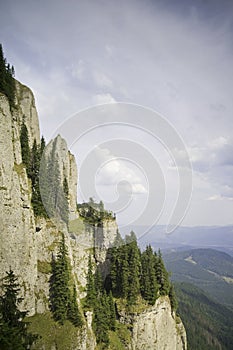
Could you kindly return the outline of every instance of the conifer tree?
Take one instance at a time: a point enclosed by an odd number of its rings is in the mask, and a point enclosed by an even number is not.
[[[149,302],[152,306],[155,302],[157,296],[158,288],[158,284],[156,279],[155,270],[155,266],[156,262],[155,260],[155,256],[152,249],[150,245],[148,246],[147,246],[145,251],[142,253],[141,258],[142,271],[140,283],[141,285],[141,293],[143,298]]]
[[[37,335],[28,332],[29,323],[24,322],[24,319],[27,314],[27,311],[20,311],[19,306],[23,299],[18,296],[20,289],[18,281],[13,271],[10,269],[6,276],[3,280],[3,293],[0,299],[0,349],[5,350],[19,350],[28,349],[37,338]]]
[[[77,293],[75,285],[73,285],[73,293],[71,299],[68,304],[68,309],[67,316],[69,320],[73,323],[75,327],[81,327],[83,324],[82,318],[79,309],[77,301]]]
[[[161,252],[159,249],[158,254],[158,256],[156,256],[157,259],[155,267],[155,271],[157,279],[157,281],[159,285],[159,289],[160,295],[168,295],[170,287],[169,278],[168,272],[167,271],[164,265]]]
[[[40,155],[41,157],[43,153],[46,146],[46,142],[45,141],[44,136],[41,137],[40,151]]]
[[[108,297],[109,311],[109,329],[113,331],[115,330],[116,320],[116,313],[115,304],[111,290]]]
[[[14,67],[9,64],[10,63],[7,64],[6,60],[4,57],[3,48],[2,50],[2,46],[0,43],[0,92],[6,95],[9,101],[10,107],[10,108],[14,107],[15,89],[15,82],[14,77],[13,79],[15,73],[14,71]]]
[[[109,308],[108,299],[105,291],[102,295],[97,298],[95,303],[94,310],[93,327],[96,337],[97,343],[101,343],[106,347],[108,346],[109,342],[109,337],[108,333],[109,327]]]
[[[94,278],[94,282],[95,294],[97,297],[103,293],[103,280],[101,272],[99,268],[97,268],[95,274]]]
[[[169,297],[171,305],[171,309],[172,311],[176,311],[178,307],[178,303],[175,292],[173,284],[171,282],[169,292]]]
[[[57,320],[62,325],[67,318],[68,308],[71,298],[69,287],[69,269],[67,248],[66,248],[64,235],[63,233],[62,239],[59,245],[59,250],[56,259],[53,259],[52,264],[52,275],[50,281],[50,302],[51,310],[53,314],[55,320]]]
[[[120,252],[122,251],[122,247],[124,243],[124,241],[121,236],[119,232],[119,230],[117,230],[116,237],[113,244],[113,247],[109,249],[109,253],[111,261],[110,270],[110,288],[115,296],[119,296],[121,292],[121,269]]]
[[[128,264],[129,268],[128,273],[128,290],[127,297],[128,301],[131,305],[135,303],[140,293],[140,283],[141,265],[139,247],[138,249],[135,233],[132,231],[130,235],[130,243],[125,246],[128,248]]]
[[[26,167],[27,173],[29,173],[30,161],[30,149],[29,144],[28,131],[23,119],[23,122],[21,126],[20,136],[21,150],[22,156],[22,160]]]

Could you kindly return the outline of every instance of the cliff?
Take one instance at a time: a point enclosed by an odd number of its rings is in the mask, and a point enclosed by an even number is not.
[[[21,292],[24,299],[21,308],[29,311],[29,316],[47,315],[49,310],[49,281],[51,273],[51,263],[52,255],[56,254],[61,235],[61,227],[50,219],[35,217],[31,201],[32,197],[32,185],[22,160],[20,133],[22,122],[27,126],[29,143],[31,148],[34,140],[40,145],[40,135],[38,119],[33,95],[30,89],[16,82],[16,106],[11,111],[7,99],[2,93],[0,96],[0,192],[0,279],[11,268],[19,278],[22,288]],[[80,300],[85,296],[86,280],[89,254],[94,251],[93,260],[102,267],[102,272],[106,276],[109,267],[107,251],[112,244],[117,234],[117,225],[114,219],[104,220],[101,226],[95,226],[90,231],[86,230],[84,221],[79,217],[76,207],[77,199],[77,169],[74,157],[67,148],[66,142],[59,135],[50,142],[45,151],[47,158],[54,148],[61,178],[66,178],[68,185],[68,193],[69,225],[62,224],[62,231],[65,237],[72,274],[78,294],[78,303],[81,308]],[[128,322],[132,329],[132,340],[127,346],[131,350],[144,349],[187,349],[185,332],[182,322],[178,323],[171,311],[170,303],[168,298],[159,298],[154,306],[149,308],[132,319],[120,320],[123,324]],[[96,344],[92,326],[92,312],[86,312],[84,316],[84,326],[82,331],[78,331],[67,349],[94,350]],[[59,345],[52,342],[48,347],[39,347],[45,349],[60,349]],[[51,322],[48,317],[46,322]]]

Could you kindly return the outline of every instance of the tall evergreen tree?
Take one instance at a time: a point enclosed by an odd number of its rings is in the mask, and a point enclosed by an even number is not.
[[[52,275],[50,281],[50,306],[55,320],[57,320],[62,325],[67,318],[68,309],[71,297],[69,286],[69,282],[70,278],[69,273],[69,268],[67,248],[65,242],[64,233],[62,239],[59,245],[59,250],[56,259],[53,259],[52,264]]]
[[[96,337],[97,343],[102,343],[107,349],[109,342],[109,336],[108,332],[109,328],[109,308],[108,299],[105,291],[102,295],[97,298],[95,303],[94,310],[93,327]]]
[[[162,257],[161,251],[159,249],[158,254],[158,256],[156,256],[156,260],[155,271],[157,279],[157,281],[159,285],[159,289],[160,295],[168,295],[169,293],[170,286],[169,277],[168,273],[164,265],[164,263]]]
[[[73,285],[73,293],[71,299],[68,304],[68,309],[67,316],[70,321],[77,327],[81,327],[83,324],[81,313],[80,313],[77,301],[77,293],[75,285]]]
[[[140,280],[141,268],[140,253],[139,249],[137,245],[137,241],[135,233],[132,231],[130,235],[130,242],[127,246],[128,250],[128,264],[129,268],[128,275],[128,293],[127,297],[128,301],[131,305],[135,303],[140,293]]]
[[[26,315],[27,315],[27,311],[20,311],[19,306],[23,299],[18,296],[20,291],[20,287],[17,279],[13,271],[10,269],[6,276],[3,280],[3,293],[0,299],[0,348],[3,350],[19,350],[28,349],[36,339],[38,335],[34,335],[28,331],[29,324],[23,321]]]
[[[6,95],[9,101],[10,107],[10,108],[14,107],[15,91],[15,83],[14,76],[15,72],[14,71],[14,67],[9,65],[4,57],[3,49],[1,43],[0,46],[0,92]]]
[[[178,307],[178,303],[174,288],[173,284],[172,283],[170,284],[169,295],[171,305],[171,309],[172,311],[176,311]]]
[[[115,330],[116,322],[116,313],[115,304],[111,290],[108,297],[109,311],[109,329],[113,331]]]
[[[149,304],[153,305],[154,304],[157,297],[158,289],[158,284],[156,279],[155,268],[156,261],[155,260],[155,256],[153,252],[153,250],[150,245],[148,246],[147,246],[145,251],[143,252],[141,256],[141,260],[142,270],[140,283],[141,285],[141,293],[143,298],[149,302]]]
[[[29,144],[28,131],[23,119],[23,122],[21,126],[20,136],[21,150],[22,156],[22,160],[26,167],[27,173],[31,172],[30,171],[30,149]]]

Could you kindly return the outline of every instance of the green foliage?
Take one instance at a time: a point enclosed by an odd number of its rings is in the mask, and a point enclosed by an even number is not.
[[[171,309],[172,311],[176,311],[178,306],[178,303],[174,288],[173,284],[171,282],[169,292],[169,297],[171,305]]]
[[[223,305],[214,301],[211,297],[202,290],[189,283],[175,283],[175,289],[179,303],[178,312],[181,317],[186,329],[189,348],[189,350],[213,350],[218,349],[227,350],[232,348],[233,340],[233,312]]]
[[[145,251],[142,253],[141,258],[142,271],[140,285],[141,283],[141,292],[142,296],[148,303],[152,305],[154,304],[158,294],[159,287],[156,276],[156,265],[157,259],[150,245],[148,246],[147,246]]]
[[[33,146],[31,152],[29,171],[29,178],[31,179],[32,183],[32,204],[34,212],[35,215],[38,216],[47,217],[47,214],[43,204],[40,192],[39,177],[40,167],[41,157],[42,151],[45,145],[45,144],[42,136],[41,143],[41,147],[37,146],[36,140],[34,140]]]
[[[169,275],[165,268],[160,250],[158,254],[154,253],[150,245],[142,254],[137,245],[135,234],[132,232],[130,236],[126,236],[124,241],[118,236],[116,242],[110,250],[111,261],[110,272],[110,276],[108,276],[106,286],[107,290],[112,290],[114,296],[126,299],[129,306],[135,304],[140,294],[150,305],[154,304],[159,295],[169,295],[170,287]]]
[[[100,227],[104,220],[115,220],[115,216],[112,212],[105,210],[103,202],[101,200],[98,204],[92,199],[94,198],[90,198],[88,203],[77,204],[77,207],[80,217],[82,217],[87,225],[94,226],[99,225]]]
[[[9,101],[10,106],[11,108],[15,106],[14,102],[15,98],[15,83],[14,76],[15,72],[14,71],[14,67],[9,65],[4,57],[3,48],[2,50],[2,46],[0,43],[0,92],[6,95]]]
[[[20,137],[22,160],[26,168],[27,174],[31,180],[32,190],[32,198],[31,200],[34,213],[37,216],[47,217],[47,214],[43,204],[40,192],[39,178],[41,155],[45,146],[45,141],[42,136],[41,142],[41,146],[37,146],[36,140],[34,140],[33,145],[31,151],[29,146],[28,131],[24,121],[23,122],[21,128]]]
[[[69,287],[70,281],[70,271],[68,257],[67,248],[65,242],[64,233],[59,245],[59,250],[55,260],[53,257],[52,264],[52,274],[50,280],[50,308],[54,318],[57,321],[63,326],[65,320],[69,319],[75,326],[81,326],[82,322],[80,313],[78,309],[77,301],[77,297],[75,287],[73,286],[72,295]]]
[[[191,283],[202,289],[218,302],[220,299],[222,304],[229,306],[233,309],[233,283],[230,283],[233,276],[233,257],[225,253],[211,249],[193,249],[193,250],[173,252],[165,255],[164,258],[167,267],[172,273],[172,279],[175,281]],[[229,276],[229,282],[226,281]]]
[[[106,294],[106,292],[105,291],[102,295],[98,296],[98,297],[95,303],[94,310],[93,327],[96,337],[97,343],[101,343],[105,345],[107,347],[109,343],[109,336],[108,332],[109,328],[109,307],[108,298]]]
[[[24,120],[21,126],[20,137],[21,150],[22,156],[22,160],[26,167],[27,172],[29,175],[30,159],[30,149],[29,144],[28,131],[26,126],[24,122]]]
[[[77,338],[82,337],[82,328],[78,328],[73,325],[70,321],[66,320],[62,326],[54,320],[50,312],[48,312],[41,314],[36,314],[33,316],[26,319],[29,323],[29,331],[39,334],[40,338],[33,345],[32,350],[39,350],[46,349],[44,350],[53,349],[56,347],[56,350],[69,350],[77,348]]]
[[[69,301],[68,306],[67,317],[75,327],[81,327],[83,324],[81,313],[80,313],[77,301],[77,292],[74,284],[73,287],[73,293],[71,298]]]
[[[42,261],[38,260],[37,262],[37,266],[38,272],[46,274],[48,274],[52,272],[51,264],[50,263],[46,261]]]
[[[155,255],[156,259],[155,271],[158,284],[159,284],[159,289],[160,295],[168,295],[169,293],[170,288],[169,275],[165,267],[162,257],[161,251],[159,249],[158,254],[159,255]]]
[[[0,348],[3,350],[19,350],[28,349],[37,338],[37,335],[33,334],[28,331],[28,324],[24,321],[27,311],[20,311],[19,306],[23,299],[18,296],[20,289],[17,279],[12,270],[10,268],[10,271],[6,273],[6,276],[3,280],[2,291],[2,295],[0,299]]]

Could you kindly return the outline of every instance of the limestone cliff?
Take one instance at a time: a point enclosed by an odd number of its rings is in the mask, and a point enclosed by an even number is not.
[[[43,218],[35,218],[31,203],[31,182],[28,177],[25,167],[22,162],[20,139],[20,131],[23,120],[27,127],[30,147],[35,139],[40,145],[40,136],[38,119],[33,95],[30,89],[16,82],[16,107],[11,112],[6,96],[0,94],[0,187],[0,279],[11,268],[19,278],[19,282],[23,286],[22,293],[24,300],[22,308],[29,310],[29,315],[41,314],[49,310],[48,300],[49,294],[49,281],[51,270],[50,266],[52,254],[56,254],[58,243],[61,238],[61,227],[58,228],[52,220]],[[101,265],[105,275],[108,270],[108,261],[107,250],[114,241],[117,231],[117,225],[115,219],[104,220],[101,226],[95,226],[90,230],[86,230],[84,222],[79,217],[76,209],[77,197],[77,169],[74,157],[67,148],[66,142],[59,135],[49,143],[45,152],[49,153],[53,147],[56,151],[60,174],[67,179],[69,191],[68,195],[69,207],[69,228],[64,223],[62,230],[65,236],[73,276],[80,299],[85,296],[86,279],[89,253],[94,251],[94,258],[97,264]],[[132,329],[132,344],[129,344],[129,349],[135,350],[140,349],[186,349],[186,340],[185,331],[181,322],[177,323],[174,315],[172,316],[170,305],[168,298],[160,298],[153,307],[147,309],[133,318],[121,319],[122,322],[130,324]],[[85,323],[82,334],[77,333],[77,338],[70,349],[95,350],[95,338],[91,326],[91,313],[86,313]],[[54,344],[46,350],[55,348]]]
[[[159,350],[166,349],[181,350],[186,349],[186,333],[183,325],[180,319],[177,318],[175,314],[172,314],[171,309],[170,302],[168,297],[160,297],[156,302],[154,306],[152,306],[145,311],[140,314],[136,316],[130,321],[133,326],[132,333],[132,350],[140,350],[144,349],[149,350]]]

